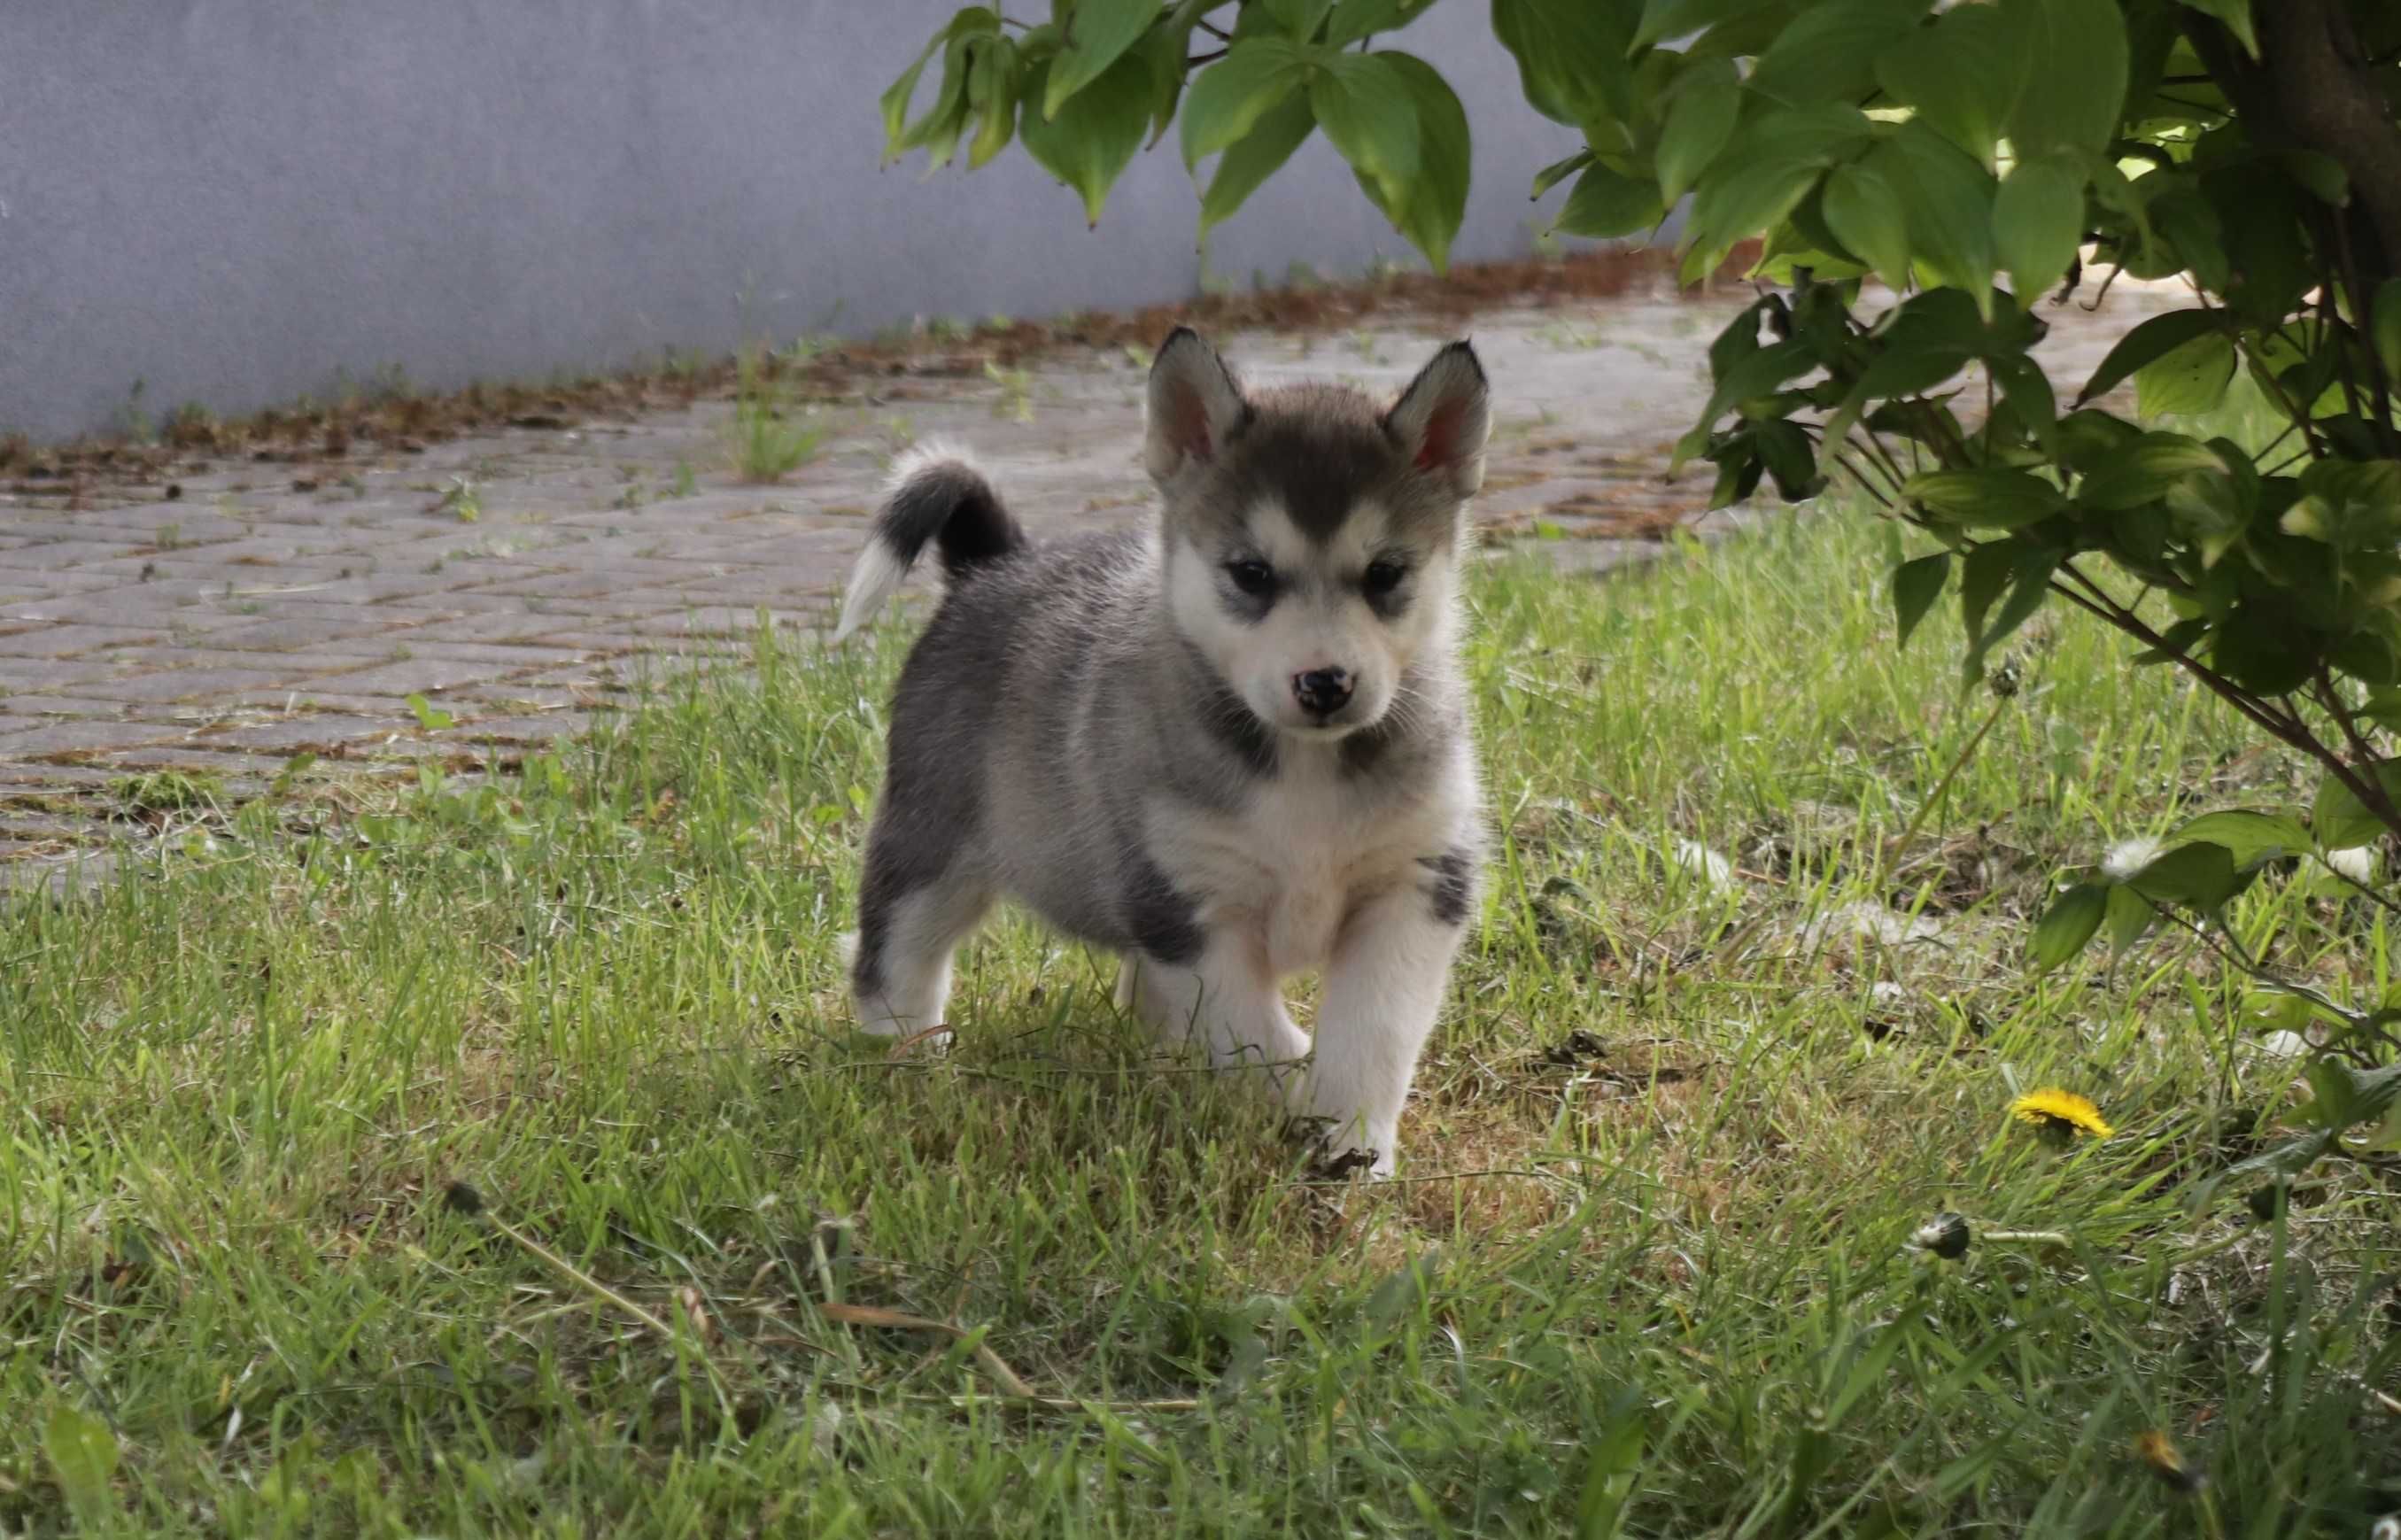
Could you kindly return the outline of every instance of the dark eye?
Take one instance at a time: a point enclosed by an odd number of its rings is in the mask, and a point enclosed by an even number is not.
[[[1378,560],[1366,569],[1364,583],[1365,591],[1371,596],[1390,595],[1406,577],[1406,569],[1399,563],[1387,560]]]
[[[1258,596],[1268,593],[1274,584],[1274,573],[1266,562],[1254,558],[1242,558],[1226,563],[1225,571],[1238,590],[1247,595]]]

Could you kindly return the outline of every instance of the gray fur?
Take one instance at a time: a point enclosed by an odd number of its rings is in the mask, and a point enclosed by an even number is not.
[[[880,909],[910,888],[964,871],[979,872],[1069,935],[1120,952],[1145,951],[1171,929],[1170,914],[1192,903],[1152,864],[1142,841],[1143,802],[1157,795],[1220,813],[1238,806],[1250,781],[1275,773],[1273,736],[1173,633],[1157,598],[1160,581],[1156,537],[1129,531],[1072,538],[1011,553],[951,589],[905,665],[892,706],[886,783],[870,839],[857,967],[861,987],[874,987]]]
[[[887,776],[868,844],[853,977],[863,1012],[879,1000],[899,1030],[926,1026],[947,983],[947,953],[994,895],[1015,899],[1061,931],[1130,956],[1186,970],[1238,932],[1271,971],[1324,963],[1277,950],[1348,944],[1342,917],[1413,886],[1434,921],[1454,932],[1465,923],[1479,844],[1463,691],[1442,617],[1460,554],[1462,501],[1482,474],[1484,377],[1463,344],[1445,351],[1390,408],[1340,386],[1304,386],[1246,395],[1212,350],[1179,331],[1154,366],[1146,459],[1162,496],[1153,529],[1028,544],[981,475],[955,459],[923,456],[900,478],[854,585],[854,612],[871,610],[929,542],[948,557],[949,590],[906,662],[892,704]],[[1281,606],[1350,616],[1324,635],[1375,638],[1389,625],[1431,641],[1391,644],[1383,688],[1353,722],[1348,698],[1310,723],[1272,693],[1283,653],[1261,653],[1246,684],[1220,668]],[[1243,840],[1291,843],[1339,824],[1417,842],[1367,860],[1340,892],[1294,894],[1277,876],[1261,901],[1240,854]],[[1261,516],[1283,519],[1284,566],[1260,593],[1245,591],[1264,569],[1233,571],[1262,549]],[[1179,618],[1177,593],[1220,628],[1206,643]],[[1300,904],[1309,917],[1282,931],[1261,905]],[[1293,667],[1356,668],[1358,660],[1329,655]],[[1431,1004],[1404,1052],[1404,1071],[1431,1021]],[[1277,1006],[1263,1030],[1296,1036]],[[1338,849],[1305,870],[1349,869]],[[1266,868],[1286,852],[1261,848]]]

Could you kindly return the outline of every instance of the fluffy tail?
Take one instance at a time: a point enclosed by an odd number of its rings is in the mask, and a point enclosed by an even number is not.
[[[877,615],[902,584],[928,540],[936,544],[945,575],[954,579],[979,566],[1009,554],[1027,543],[1022,530],[981,473],[964,456],[930,445],[905,455],[896,467],[892,493],[874,521],[869,543],[851,572],[834,637],[842,640]]]

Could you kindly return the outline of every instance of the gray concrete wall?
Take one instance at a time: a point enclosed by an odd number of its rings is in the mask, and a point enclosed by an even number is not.
[[[920,163],[880,170],[876,97],[953,6],[943,0],[7,0],[0,15],[0,426],[48,438],[112,425],[139,380],[153,416],[188,400],[237,414],[397,367],[422,387],[618,364],[670,346],[724,349],[745,337],[867,331],[915,314],[1031,314],[1184,297],[1201,282],[1194,191],[1170,141],[1132,167],[1095,232],[1085,229],[1078,202],[1016,149],[984,172],[926,178]],[[1526,251],[1538,213],[1524,198],[1533,170],[1571,147],[1572,135],[1521,105],[1513,63],[1489,37],[1488,7],[1454,0],[1391,41],[1444,67],[1465,101],[1476,137],[1475,186],[1461,258]],[[1243,281],[1302,262],[1331,273],[1406,253],[1321,141],[1210,241],[1207,270]]]

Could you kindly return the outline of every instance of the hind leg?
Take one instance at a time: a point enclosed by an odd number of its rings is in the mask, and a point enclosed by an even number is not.
[[[1263,1069],[1281,1086],[1310,1052],[1310,1041],[1290,1020],[1277,983],[1265,965],[1238,944],[1214,939],[1187,967],[1137,956],[1124,959],[1118,997],[1132,1003],[1141,1019],[1168,1042],[1197,1042],[1217,1067]]]
[[[991,907],[994,895],[990,883],[960,863],[929,878],[905,883],[909,873],[871,847],[860,901],[860,922],[851,969],[858,1028],[872,1035],[902,1037],[943,1024],[954,950],[976,928]]]

